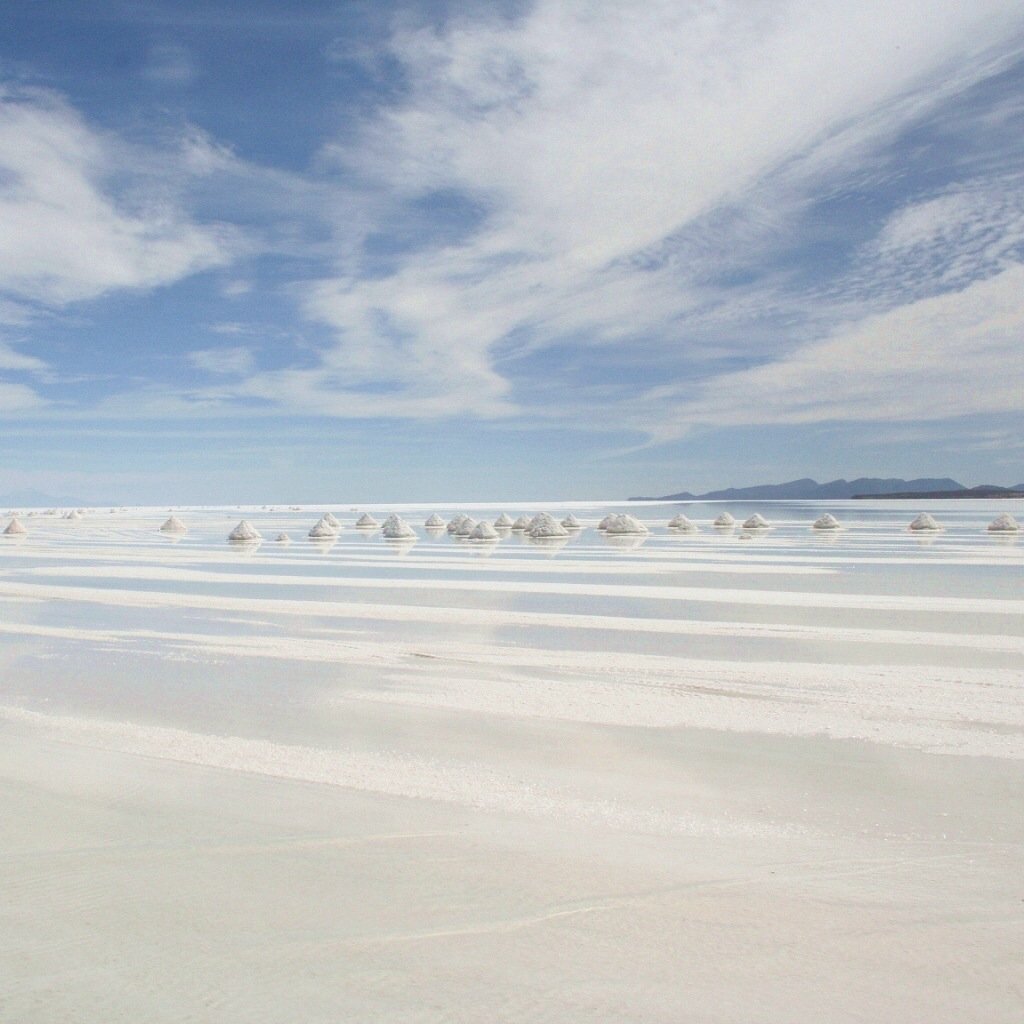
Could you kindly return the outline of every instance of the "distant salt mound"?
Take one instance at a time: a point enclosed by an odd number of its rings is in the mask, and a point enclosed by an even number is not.
[[[77,521],[81,520],[82,516],[81,512],[77,510],[71,510],[63,517],[67,520],[73,521]]]
[[[531,521],[531,518],[525,515],[520,515],[514,522],[511,527],[511,530],[515,532],[525,532],[529,530]]]
[[[830,513],[825,513],[814,522],[812,528],[816,530],[829,531],[838,530],[842,528],[840,523],[837,518]]]
[[[436,513],[432,513],[425,522],[424,526],[428,529],[439,529],[445,526],[444,520]]]
[[[622,514],[614,517],[606,528],[606,533],[611,536],[636,535],[649,534],[648,528],[633,516],[626,514]]]
[[[367,513],[363,513],[356,522],[356,527],[361,528],[375,528],[380,525],[377,520]]]
[[[1012,533],[1020,532],[1020,526],[1016,519],[1008,513],[1001,514],[989,524],[987,528],[989,532]]]
[[[12,537],[15,536],[23,536],[27,534],[27,529],[22,525],[17,516],[14,516],[3,532],[3,535]]]
[[[941,528],[935,519],[928,513],[921,513],[909,524],[909,530],[917,532],[932,532],[939,531]]]
[[[247,520],[242,520],[230,533],[228,537],[228,541],[243,543],[254,542],[262,540],[262,535]]]
[[[324,519],[322,519],[311,528],[308,534],[309,538],[315,540],[336,539],[337,531]]]
[[[719,514],[719,516],[714,520],[713,525],[717,527],[731,527],[735,526],[735,518],[727,511]]]
[[[455,537],[467,538],[470,536],[477,525],[476,521],[470,517],[466,516],[458,526],[454,533]]]
[[[768,529],[770,525],[766,519],[758,513],[755,513],[743,523],[743,530],[759,530]]]
[[[291,539],[288,533],[284,532],[279,532],[274,539],[275,543],[286,545],[291,544]]]
[[[583,529],[582,525],[574,515],[575,514],[570,513],[562,520],[561,525],[568,531],[577,531]]]
[[[172,515],[163,524],[160,528],[161,532],[176,534],[182,534],[187,532],[187,528],[181,520]]]
[[[514,521],[507,513],[503,512],[496,518],[493,524],[496,529],[511,529],[514,525]]]
[[[495,527],[486,521],[480,521],[473,529],[469,535],[470,539],[474,541],[494,541],[499,539],[499,534]]]
[[[459,529],[465,521],[470,518],[464,513],[457,513],[448,523],[446,529],[449,534],[456,534]]]
[[[679,532],[697,532],[697,526],[687,517],[681,513],[669,520],[668,525],[669,529]]]
[[[385,539],[392,540],[413,540],[417,539],[417,535],[411,526],[398,516],[392,513],[386,520],[382,528],[382,535]]]
[[[550,514],[545,511],[533,517],[526,532],[528,536],[536,540],[564,537],[568,536],[568,530],[563,526]]]
[[[321,522],[325,523],[336,531],[341,528],[341,523],[331,512],[327,512],[322,517]]]

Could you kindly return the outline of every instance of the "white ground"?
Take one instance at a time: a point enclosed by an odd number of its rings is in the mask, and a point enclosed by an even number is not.
[[[190,531],[180,540],[159,534],[167,509],[27,519],[29,538],[0,542],[0,1022],[654,1021],[659,1022],[1014,1022],[1024,1018],[1024,543],[986,534],[987,522],[1010,505],[960,502],[932,508],[947,529],[924,542],[905,530],[915,510],[903,503],[729,506],[738,521],[761,509],[775,529],[748,542],[717,530],[679,536],[663,526],[679,507],[630,507],[653,531],[637,548],[612,545],[593,529],[609,507],[568,505],[588,528],[556,548],[514,534],[487,548],[422,530],[411,547],[343,530],[335,546],[232,548],[223,539],[243,515],[266,536],[303,535],[324,510],[175,509]],[[816,536],[809,524],[830,509],[848,526],[839,536]],[[683,510],[704,528],[721,508],[697,505]],[[431,508],[394,509],[420,523]],[[492,520],[497,508],[465,509]]]

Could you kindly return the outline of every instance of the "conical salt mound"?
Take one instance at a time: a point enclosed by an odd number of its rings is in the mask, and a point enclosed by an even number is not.
[[[499,535],[495,527],[486,521],[482,521],[477,524],[469,535],[471,540],[490,541],[499,539]]]
[[[336,537],[336,530],[329,525],[323,518],[309,530],[308,535],[310,539],[318,540],[333,539]]]
[[[630,535],[640,535],[649,533],[648,528],[642,523],[631,515],[623,514],[615,517],[606,529],[606,533],[613,536]]]
[[[68,520],[74,521],[78,521],[82,518],[82,514],[77,510],[72,510],[66,514],[64,518]]]
[[[533,540],[567,537],[569,531],[548,513],[541,513],[532,520],[528,534]]]
[[[232,542],[250,542],[262,540],[262,535],[246,520],[242,520],[231,532],[227,539]]]
[[[275,542],[286,545],[291,543],[291,539],[289,535],[285,532],[281,532],[274,538]]]
[[[909,529],[916,532],[931,532],[941,530],[940,526],[936,521],[929,513],[921,513],[909,524]]]
[[[813,529],[818,530],[836,530],[841,529],[841,525],[837,518],[830,513],[825,513],[813,523]]]
[[[180,519],[173,515],[166,520],[160,528],[161,532],[169,533],[182,534],[187,532],[187,528]]]
[[[743,530],[757,530],[769,528],[769,522],[757,512],[743,523]]]
[[[455,537],[469,537],[477,525],[476,521],[467,516],[460,523],[454,533]]]
[[[562,520],[561,525],[567,530],[582,530],[582,525],[576,517],[571,512]]]
[[[1003,513],[991,522],[987,528],[989,532],[1015,533],[1020,531],[1020,526],[1014,517],[1008,513]]]
[[[528,530],[530,525],[531,519],[525,515],[520,515],[514,522],[511,527],[511,530],[515,532],[524,532]]]
[[[367,513],[363,513],[356,522],[356,527],[363,528],[375,528],[379,526],[379,522]]]
[[[502,512],[496,519],[494,522],[494,527],[501,529],[509,529],[513,527],[514,523],[513,519],[506,513]]]
[[[445,521],[436,513],[434,513],[429,516],[424,525],[428,529],[439,529],[445,527]]]
[[[713,525],[717,527],[731,527],[735,525],[735,518],[728,512],[722,512],[714,521]]]
[[[607,531],[608,528],[615,520],[617,518],[615,514],[608,514],[600,521],[597,527],[598,531]]]
[[[455,534],[461,526],[469,517],[463,513],[457,513],[448,523],[446,529],[449,534]]]
[[[693,522],[684,515],[680,513],[670,519],[667,525],[670,529],[681,532],[696,532],[697,528]]]
[[[335,530],[340,528],[341,524],[331,512],[326,512],[320,521],[324,522]]]
[[[24,526],[20,523],[19,519],[15,515],[2,533],[6,536],[24,536],[28,532]]]
[[[417,539],[417,535],[413,529],[397,515],[392,514],[386,520],[382,528],[382,535],[385,539],[392,540],[412,540]]]

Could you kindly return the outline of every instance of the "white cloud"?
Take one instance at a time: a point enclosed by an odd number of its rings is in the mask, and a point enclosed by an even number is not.
[[[11,383],[0,379],[0,415],[17,414],[40,408],[45,404],[39,395],[32,389],[26,385],[17,383]]]
[[[188,353],[188,359],[192,366],[209,373],[232,375],[244,375],[252,370],[254,363],[253,355],[249,348],[240,346],[232,348],[201,350]]]
[[[230,234],[222,229],[195,224],[166,197],[166,184],[151,195],[136,191],[119,200],[112,183],[130,176],[132,151],[91,129],[73,109],[52,93],[37,91],[0,91],[0,281],[0,289],[11,299],[58,306],[77,300],[94,298],[115,289],[155,287],[230,261]]]
[[[309,285],[303,298],[305,314],[335,329],[337,342],[318,369],[288,378],[305,400],[322,409],[361,405],[360,389],[387,381],[391,388],[378,398],[380,412],[448,407],[450,413],[506,414],[517,407],[501,361],[510,355],[567,340],[583,346],[658,336],[664,349],[690,344],[686,321],[708,302],[693,268],[665,258],[670,238],[719,208],[742,203],[782,169],[803,160],[803,176],[833,174],[840,162],[892,135],[937,99],[991,71],[1000,47],[1024,25],[1022,11],[997,0],[970,5],[809,2],[682,5],[671,0],[624,5],[540,1],[518,20],[477,18],[395,35],[393,49],[411,84],[406,101],[386,110],[357,141],[329,147],[326,157],[401,200],[444,188],[472,198],[485,214],[464,241],[399,256],[394,273],[367,279],[348,257],[335,276]],[[252,388],[269,394],[280,380],[253,380]],[[351,253],[352,225],[344,224],[345,252]]]

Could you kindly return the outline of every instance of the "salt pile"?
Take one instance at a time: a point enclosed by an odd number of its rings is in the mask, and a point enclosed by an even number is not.
[[[612,521],[606,528],[606,534],[617,536],[626,535],[641,535],[649,533],[648,528],[642,523],[631,515],[626,514],[622,514],[614,517]]]
[[[756,512],[743,523],[743,530],[759,530],[769,528],[770,524],[765,518]]]
[[[363,528],[375,528],[379,526],[379,522],[367,513],[363,513],[356,522],[356,527]]]
[[[477,522],[466,515],[453,533],[457,537],[469,537],[477,525]]]
[[[66,520],[77,521],[81,519],[82,515],[80,511],[76,510],[69,511],[64,517]]]
[[[530,528],[531,518],[525,515],[520,515],[514,522],[511,527],[512,530],[516,532],[525,532]]]
[[[445,521],[436,513],[434,513],[429,516],[424,525],[428,529],[439,529],[445,527]]]
[[[533,539],[538,540],[568,537],[568,530],[563,526],[548,513],[541,513],[531,521],[527,533]]]
[[[160,528],[161,532],[179,534],[186,533],[187,529],[180,519],[172,515],[171,517],[166,520]]]
[[[735,519],[729,512],[723,512],[714,520],[713,525],[717,527],[731,527],[735,525]]]
[[[449,534],[455,534],[463,524],[469,517],[463,513],[457,513],[448,523],[446,529]]]
[[[6,536],[23,536],[27,534],[26,528],[20,522],[15,515],[2,533]]]
[[[470,539],[476,541],[494,541],[499,539],[499,535],[495,527],[485,521],[482,521],[477,524],[469,535]]]
[[[597,527],[598,531],[606,531],[611,523],[616,519],[616,515],[612,513],[605,516],[599,523]]]
[[[311,528],[308,534],[309,538],[314,540],[335,539],[337,531],[323,518]]]
[[[670,529],[681,532],[696,532],[697,528],[694,523],[690,520],[684,514],[680,513],[670,519],[667,525]]]
[[[825,513],[813,523],[812,528],[816,530],[836,530],[841,529],[841,523],[830,513]]]
[[[280,532],[274,539],[276,543],[285,544],[290,544],[291,540],[290,536],[285,532]]]
[[[332,513],[328,512],[322,516],[321,521],[325,523],[336,531],[336,530],[340,529],[341,525],[340,521],[336,519]]]
[[[940,530],[941,528],[934,518],[928,513],[921,513],[913,520],[909,526],[910,530],[918,532],[931,532]]]
[[[242,520],[231,532],[227,539],[232,542],[252,542],[262,540],[262,535],[248,521]]]
[[[417,539],[417,535],[413,529],[404,521],[399,516],[392,514],[386,520],[382,528],[382,535],[385,539],[394,540],[406,540]]]
[[[494,523],[494,527],[500,529],[511,529],[514,525],[514,520],[506,513],[502,512],[496,519]]]
[[[582,525],[574,515],[570,512],[562,521],[561,525],[567,530],[582,530]]]
[[[991,522],[988,527],[988,531],[993,532],[1014,533],[1019,532],[1020,526],[1013,516],[1008,513],[1003,513]]]

